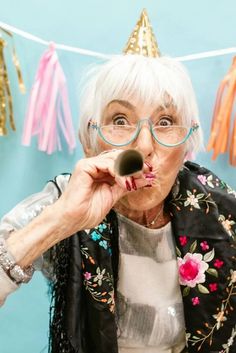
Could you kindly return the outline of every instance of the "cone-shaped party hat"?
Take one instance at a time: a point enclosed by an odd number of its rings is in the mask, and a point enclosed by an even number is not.
[[[150,57],[158,57],[161,55],[158,46],[157,42],[150,23],[146,10],[144,9],[141,14],[140,18],[137,23],[129,39],[123,52],[126,54],[138,54]]]

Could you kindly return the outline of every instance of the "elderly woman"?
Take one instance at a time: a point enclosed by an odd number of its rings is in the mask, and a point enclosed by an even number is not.
[[[236,211],[236,193],[208,170],[186,160],[190,154],[197,152],[202,142],[202,134],[199,125],[196,102],[190,80],[180,63],[170,58],[152,58],[139,55],[121,55],[110,60],[93,73],[85,89],[81,107],[80,139],[87,157],[78,162],[73,173],[60,175],[48,183],[43,191],[26,199],[3,218],[0,228],[0,273],[1,279],[0,298],[2,305],[7,295],[29,280],[34,268],[42,270],[51,282],[52,296],[50,330],[50,351],[54,353],[156,353],[235,352],[235,288],[236,279],[234,242]],[[142,171],[123,177],[117,174],[115,163],[119,155],[128,148],[140,152],[144,161]]]

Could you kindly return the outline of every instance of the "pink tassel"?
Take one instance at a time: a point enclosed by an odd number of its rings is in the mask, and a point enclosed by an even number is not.
[[[59,132],[59,127],[71,152],[75,149],[76,143],[69,102],[65,76],[58,59],[54,44],[50,44],[49,49],[45,52],[40,61],[33,86],[31,91],[23,133],[22,144],[26,146],[30,145],[32,136],[37,135],[38,137],[38,149],[51,154],[57,150],[61,151],[61,142]]]

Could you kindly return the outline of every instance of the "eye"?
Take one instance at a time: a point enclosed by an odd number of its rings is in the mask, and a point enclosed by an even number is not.
[[[126,118],[123,116],[116,116],[113,120],[113,124],[116,125],[128,125],[129,123],[127,119],[128,118]]]
[[[158,123],[159,126],[169,126],[173,125],[173,118],[170,116],[163,116],[161,117],[160,118],[160,119]]]

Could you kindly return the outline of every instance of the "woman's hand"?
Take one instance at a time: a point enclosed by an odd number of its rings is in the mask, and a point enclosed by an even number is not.
[[[9,250],[18,264],[24,268],[28,266],[43,253],[57,243],[78,231],[84,229],[89,229],[99,224],[117,201],[127,193],[132,192],[147,185],[151,185],[153,180],[153,176],[148,165],[144,163],[144,167],[142,171],[131,177],[120,177],[115,175],[114,168],[114,162],[122,150],[116,150],[101,154],[95,157],[83,159],[78,162],[69,182],[61,196],[55,203],[47,207],[36,217],[23,228],[11,233],[7,241]]]
[[[117,157],[124,150],[111,150],[94,157],[83,159],[78,162],[69,182],[68,185],[60,198],[54,205],[60,218],[60,222],[63,223],[62,227],[66,230],[67,236],[72,234],[79,230],[91,228],[99,224],[114,205],[119,199],[129,192],[133,192],[138,189],[150,184],[151,178],[146,177],[149,171],[148,167],[144,164],[144,170],[131,177],[121,177],[116,175],[114,169],[114,164]]]

